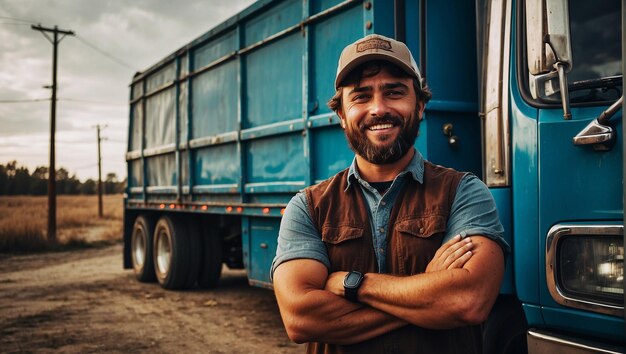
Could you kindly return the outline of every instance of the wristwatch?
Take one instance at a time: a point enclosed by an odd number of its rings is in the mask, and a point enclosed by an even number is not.
[[[343,282],[344,288],[344,297],[348,300],[354,302],[358,302],[358,290],[360,287],[364,278],[363,273],[356,271],[350,271],[345,277]]]

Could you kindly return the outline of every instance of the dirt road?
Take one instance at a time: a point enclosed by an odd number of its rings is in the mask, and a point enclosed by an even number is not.
[[[249,287],[244,272],[226,270],[217,289],[176,292],[163,290],[156,284],[138,283],[131,272],[122,268],[122,245],[117,244],[108,247],[75,251],[22,256],[0,256],[0,353],[28,352],[43,353],[239,353],[304,353],[304,348],[290,342],[284,331],[272,291]]]

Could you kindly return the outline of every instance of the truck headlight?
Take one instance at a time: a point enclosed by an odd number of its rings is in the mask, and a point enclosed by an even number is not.
[[[620,303],[623,297],[623,267],[624,253],[623,240],[617,237],[600,237],[582,236],[580,237],[567,237],[563,239],[557,258],[559,266],[560,284],[565,292],[583,297],[587,296],[592,300],[605,301],[611,303]]]
[[[548,287],[553,298],[562,305],[590,310],[619,316],[623,310],[624,298],[624,258],[623,225],[557,225],[550,230],[547,240],[546,266]]]

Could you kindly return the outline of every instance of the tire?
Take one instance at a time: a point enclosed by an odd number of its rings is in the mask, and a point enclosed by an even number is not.
[[[203,228],[199,223],[195,223],[192,227],[197,237],[201,242],[202,255],[201,256],[200,268],[198,274],[198,285],[200,288],[207,289],[216,287],[221,275],[222,265],[223,261],[222,254],[222,243],[218,232],[208,227]]]
[[[163,288],[173,290],[190,288],[196,283],[199,268],[200,254],[199,239],[193,234],[188,232],[188,225],[183,218],[177,218],[169,216],[164,216],[160,218],[155,227],[154,233],[153,256],[156,279]]]
[[[527,349],[526,335],[527,329],[527,324],[523,310],[519,301],[512,296],[501,296],[497,300],[488,318],[483,327],[483,354],[527,354]]]
[[[131,238],[131,257],[133,269],[137,280],[141,282],[152,282],[156,280],[154,268],[154,264],[152,260],[154,220],[144,215],[140,215],[134,222]]]

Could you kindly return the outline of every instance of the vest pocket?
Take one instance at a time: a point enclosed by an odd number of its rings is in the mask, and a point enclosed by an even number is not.
[[[326,243],[333,244],[339,244],[346,241],[364,237],[363,236],[364,230],[360,227],[345,225],[336,226],[324,225],[322,229],[322,241]]]
[[[446,231],[446,218],[441,215],[428,215],[430,216],[418,217],[404,220],[396,222],[395,228],[398,232],[407,234],[421,238],[428,238],[437,233],[442,233]]]
[[[430,215],[426,216],[409,218],[396,222],[394,233],[392,237],[395,257],[392,257],[392,269],[397,269],[399,274],[406,275],[411,275],[424,272],[428,264],[440,246],[446,229],[446,217],[439,215]]]

